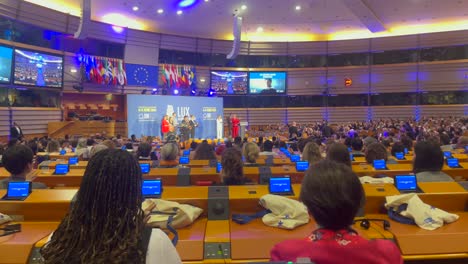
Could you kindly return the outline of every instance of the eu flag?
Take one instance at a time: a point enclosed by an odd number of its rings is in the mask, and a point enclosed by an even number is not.
[[[152,66],[136,64],[131,64],[125,63],[127,78],[127,85],[141,86],[156,87],[158,84],[158,66]]]

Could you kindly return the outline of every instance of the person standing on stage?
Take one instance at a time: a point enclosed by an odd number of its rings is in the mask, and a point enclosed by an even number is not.
[[[223,119],[220,114],[217,118],[216,123],[217,121],[217,139],[222,139],[223,137]]]
[[[161,131],[163,136],[162,140],[164,140],[169,132],[170,132],[170,125],[168,119],[168,115],[164,115],[163,120],[162,118]]]
[[[235,138],[239,136],[239,134],[240,118],[239,120],[235,114],[232,117],[231,123],[232,121],[232,137]]]
[[[190,133],[192,129],[191,124],[190,126],[190,121],[188,116],[184,116],[184,118],[180,125],[180,136],[181,142],[184,142],[189,139]]]
[[[228,131],[228,136],[231,137],[232,137],[232,114],[230,114],[227,119]]]
[[[199,124],[196,120],[195,116],[193,115],[191,115],[191,120],[190,118],[189,125],[191,126],[190,133],[190,138],[193,139],[195,138],[195,130],[199,125]]]
[[[176,114],[177,113],[173,112],[172,116],[169,117],[169,122],[171,126],[170,130],[171,134],[177,135],[177,130],[179,125]]]

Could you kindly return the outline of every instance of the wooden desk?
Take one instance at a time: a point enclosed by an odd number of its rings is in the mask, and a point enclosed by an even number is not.
[[[207,223],[207,218],[199,218],[191,225],[187,227],[183,228],[177,230],[179,236],[179,240],[176,248],[180,256],[183,261],[203,260],[204,256],[204,241]],[[170,236],[171,240],[173,238]]]
[[[400,194],[393,184],[363,184],[364,191],[366,196],[366,202],[364,208],[364,213],[367,214],[374,213],[372,214],[381,213],[386,213],[386,209],[384,208],[385,200],[386,196],[396,195]]]
[[[56,229],[58,225],[58,222],[21,222],[22,227],[22,231],[5,237],[0,237],[0,263],[17,264],[22,264],[27,263],[30,253],[32,249],[36,242],[46,237]]]
[[[390,170],[375,170],[371,164],[361,163],[356,165],[353,164],[352,167],[353,171],[359,176],[372,176],[382,174],[392,177],[399,175],[411,173],[413,169],[412,164],[387,164],[387,168]],[[452,168],[447,167],[449,166],[444,165],[442,171],[453,177],[461,177],[468,180],[468,162],[461,162],[460,164],[463,168],[458,169]]]
[[[466,193],[467,191],[459,184],[455,182],[420,182],[419,181],[418,186],[424,193]]]
[[[58,152],[44,153],[46,152],[40,152],[35,155],[38,157],[44,157],[48,156],[49,158],[49,160],[54,159],[68,160],[71,157],[75,157],[77,156],[76,153],[69,152],[64,155],[62,155]]]

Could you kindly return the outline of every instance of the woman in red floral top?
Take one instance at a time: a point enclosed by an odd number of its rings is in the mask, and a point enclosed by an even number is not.
[[[302,259],[311,261],[316,264],[348,264],[352,263],[367,264],[403,264],[399,249],[393,242],[386,240],[368,240],[358,235],[351,227],[354,218],[362,204],[364,193],[362,186],[358,178],[349,167],[332,161],[325,160],[316,164],[307,171],[302,183],[300,198],[307,207],[312,217],[316,222],[319,228],[308,237],[304,239],[284,241],[274,246],[270,253],[272,261],[291,261],[295,262]]]

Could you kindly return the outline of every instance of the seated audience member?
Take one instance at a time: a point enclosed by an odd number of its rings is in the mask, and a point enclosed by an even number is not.
[[[70,142],[67,140],[61,140],[59,141],[60,147],[61,150],[65,150],[67,152],[71,152],[72,148],[71,149]]]
[[[403,144],[400,142],[395,142],[392,146],[391,151],[391,155],[394,157],[396,157],[396,153],[404,153],[404,148],[405,148]]]
[[[361,138],[357,137],[351,140],[351,144],[352,152],[353,156],[358,157],[363,157],[366,155],[362,152],[363,146],[363,142]]]
[[[452,145],[450,143],[450,138],[447,134],[443,133],[441,133],[440,136],[440,142],[442,151],[452,151],[453,149]]]
[[[273,151],[273,144],[270,140],[266,140],[263,145],[263,151],[259,153],[259,155],[268,156],[275,156],[278,154],[274,152]]]
[[[111,140],[105,140],[100,144],[107,146],[107,148],[111,149],[115,149],[116,147],[115,143]]]
[[[197,146],[198,148],[198,143],[194,141],[192,141],[190,145],[190,149],[193,151],[196,150]]]
[[[353,221],[364,200],[364,190],[357,176],[352,171],[350,167],[327,160],[323,160],[307,171],[303,180],[301,188],[300,199],[305,205],[318,227],[311,235],[302,239],[284,241],[274,246],[270,253],[271,261],[288,261],[295,262],[300,258],[308,258],[312,263],[331,264],[351,263],[398,264],[403,263],[399,249],[391,240],[368,240],[360,236],[356,231],[352,229]]]
[[[243,146],[242,139],[242,138],[238,136],[239,137],[235,137],[234,140],[233,146],[234,145],[236,146],[240,149],[242,149],[242,144]]]
[[[381,143],[375,142],[370,144],[366,147],[366,156],[365,156],[367,164],[373,164],[374,160],[385,160],[387,163],[394,164],[398,163],[394,160],[388,160],[388,154],[387,150],[383,144]]]
[[[178,159],[179,155],[179,151],[180,151],[178,146],[177,143],[170,142],[161,147],[160,153],[161,159],[159,163],[159,167],[164,168],[178,167],[179,164]]]
[[[133,152],[133,143],[129,142],[128,141],[125,145],[126,150],[131,152],[132,150]]]
[[[377,143],[379,141],[374,137],[369,135],[362,140],[363,142],[363,149],[368,148],[366,147],[373,143]]]
[[[465,149],[468,144],[468,136],[462,136],[458,138],[457,143],[455,146],[456,149]]]
[[[8,149],[10,147],[12,147],[21,143],[18,139],[14,138],[15,139],[10,139],[7,144]]]
[[[344,164],[350,167],[352,166],[352,162],[350,156],[350,154],[346,145],[340,143],[336,143],[331,145],[328,149],[326,157],[327,160],[333,161],[335,162]]]
[[[442,151],[438,145],[431,142],[422,141],[417,143],[414,149],[413,171],[416,175],[418,182],[450,182],[454,181],[453,178],[441,171],[444,163],[444,156]]]
[[[150,144],[145,142],[141,142],[138,147],[137,151],[136,152],[136,156],[138,160],[152,160],[151,156],[151,152],[152,148]]]
[[[32,140],[28,142],[27,146],[32,150],[34,156],[35,155],[36,155],[38,151],[38,146],[37,142],[38,141]]]
[[[0,189],[6,189],[8,186],[8,182],[21,181],[27,181],[27,176],[32,172],[33,168],[33,161],[34,155],[32,151],[28,146],[22,145],[17,145],[8,148],[2,155],[2,163],[6,170],[10,173],[10,177],[1,181],[0,182]],[[45,189],[48,187],[44,184],[39,182],[32,182],[32,189]]]
[[[180,257],[166,234],[159,229],[155,229],[145,226],[147,212],[143,211],[142,207],[143,199],[141,190],[142,182],[142,175],[137,161],[132,155],[125,151],[113,149],[107,149],[98,153],[90,160],[83,177],[83,181],[76,196],[76,200],[70,208],[70,212],[66,215],[41,251],[45,263],[172,263],[176,264],[181,263]],[[143,243],[145,235],[150,237],[147,244]]]
[[[76,146],[75,154],[82,159],[86,159],[85,160],[89,158],[89,151],[87,147],[87,139],[85,138],[80,138],[78,141],[77,148]]]
[[[242,153],[236,148],[227,148],[223,153],[221,161],[222,168],[221,175],[221,180],[224,185],[243,185],[251,182],[249,178],[244,177],[243,170]]]
[[[315,163],[321,160],[322,160],[322,158],[319,146],[316,143],[312,142],[308,142],[305,146],[302,153],[302,160],[307,161],[311,164]]]
[[[193,158],[195,160],[215,160],[217,159],[212,145],[211,145],[206,142],[201,142],[203,143],[199,144],[194,153]]]
[[[272,143],[273,141],[274,148],[278,148],[279,146],[279,141],[278,141],[276,136],[273,136],[272,139]]]
[[[88,139],[87,140],[87,144],[86,142],[88,150],[89,151],[91,151],[92,147],[96,144],[96,141],[94,139],[90,138]]]
[[[78,140],[76,139],[74,139],[70,141],[70,145],[72,149],[76,151],[77,146],[78,144]]]
[[[258,139],[258,140],[257,144],[259,148],[262,148],[263,142],[264,144],[264,140],[263,136],[259,136]]]
[[[54,140],[50,140],[47,145],[46,147],[46,151],[47,153],[58,152],[60,151],[60,143],[58,141]]]
[[[97,153],[103,150],[107,149],[109,148],[105,145],[103,144],[99,144],[94,146],[93,147],[90,152],[89,154],[89,158],[91,158]]]
[[[245,161],[244,166],[249,167],[254,167],[259,165],[256,162],[259,156],[259,148],[256,144],[252,142],[247,142],[249,143],[244,144],[243,149],[243,155],[245,159]]]
[[[409,137],[405,135],[404,135],[400,137],[400,141],[403,145],[405,149],[406,147],[408,151],[412,151],[413,147],[413,140]]]

